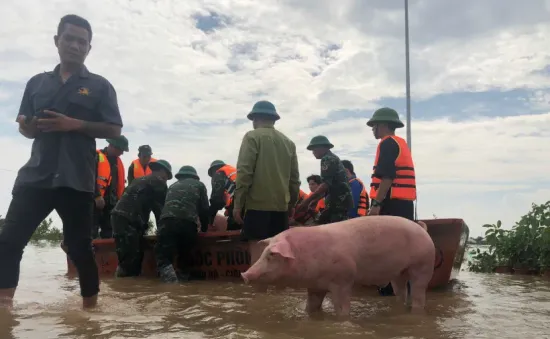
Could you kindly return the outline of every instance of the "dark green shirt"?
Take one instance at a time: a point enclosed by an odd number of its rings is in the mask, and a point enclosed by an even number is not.
[[[157,224],[159,223],[161,214],[165,201],[168,188],[166,182],[156,175],[151,174],[133,180],[133,181],[127,188],[111,213],[122,216],[133,222],[140,223],[144,225],[148,223],[150,213],[153,212],[155,216]]]
[[[321,176],[322,182],[328,185],[329,189],[325,198],[326,209],[339,210],[347,210],[353,207],[353,200],[346,172],[338,156],[329,151],[321,160]]]
[[[195,223],[200,220],[202,230],[206,232],[209,221],[208,216],[209,207],[207,190],[204,184],[199,180],[192,178],[182,178],[169,187],[164,206],[161,215],[161,219],[172,218],[194,222]]]

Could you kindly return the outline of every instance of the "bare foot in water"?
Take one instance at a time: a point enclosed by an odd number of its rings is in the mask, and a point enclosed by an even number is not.
[[[13,298],[5,297],[0,297],[0,308],[4,308],[9,309],[13,308]]]
[[[82,305],[84,309],[89,309],[97,307],[98,295],[94,295],[96,296],[88,297],[83,297],[83,303]]]
[[[7,289],[0,289],[0,307],[11,308],[13,307],[13,300],[15,292],[15,288],[11,288]]]

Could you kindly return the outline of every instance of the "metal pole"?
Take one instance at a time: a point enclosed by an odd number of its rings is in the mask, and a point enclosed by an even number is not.
[[[404,0],[405,10],[405,38],[406,60],[406,123],[407,143],[412,153],[411,134],[411,114],[410,107],[411,109],[410,98],[410,71],[409,48],[409,28],[408,5],[408,0]]]
[[[409,148],[412,154],[411,126],[411,106],[410,83],[410,68],[409,45],[409,28],[408,5],[408,0],[404,0],[405,14],[405,38],[406,60],[406,123],[407,143]],[[418,221],[418,214],[417,210],[418,202],[418,195],[414,205],[414,219]]]

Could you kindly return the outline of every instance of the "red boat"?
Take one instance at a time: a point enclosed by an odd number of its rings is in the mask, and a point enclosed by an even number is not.
[[[240,273],[245,271],[250,267],[251,261],[247,243],[240,241],[240,231],[216,231],[199,234],[199,242],[187,257],[187,267],[191,266],[191,278],[206,280],[228,279],[241,280]],[[434,260],[434,273],[428,288],[438,288],[447,286],[450,281],[457,278],[464,258],[466,243],[469,236],[469,228],[462,219],[432,219],[430,220],[421,220],[428,226],[428,232],[433,240],[436,247],[436,256]],[[114,239],[95,239],[93,243],[100,277],[113,277],[117,266],[117,258]],[[157,276],[154,254],[154,244],[157,236],[151,235],[143,238],[145,251],[142,267],[142,276],[155,277]],[[76,275],[76,269],[67,256],[68,274],[72,276]],[[174,264],[177,268],[177,257]]]

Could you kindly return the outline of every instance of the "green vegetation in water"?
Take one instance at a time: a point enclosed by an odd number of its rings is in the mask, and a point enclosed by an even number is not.
[[[57,228],[53,227],[53,222],[51,218],[49,218],[42,221],[32,236],[30,240],[31,242],[35,243],[42,240],[49,241],[62,241],[63,237],[62,231]],[[5,220],[0,214],[0,228],[4,226]]]
[[[155,223],[151,220],[149,220],[148,223],[148,227],[146,233],[146,234],[151,235],[157,234],[156,233],[156,227]]]
[[[480,236],[479,236],[475,238],[470,238],[468,241],[469,244],[480,245],[486,245],[486,239]]]
[[[43,240],[50,241],[62,241],[63,237],[63,234],[61,230],[53,226],[53,222],[51,218],[49,218],[42,221],[32,236],[30,241],[35,242]]]
[[[546,271],[550,270],[550,201],[540,205],[532,204],[532,209],[517,222],[511,230],[506,230],[502,229],[502,224],[500,220],[495,224],[487,224],[482,227],[487,228],[485,235],[485,243],[490,246],[487,251],[481,251],[478,247],[471,252],[472,258],[468,265],[469,270],[475,272],[494,272],[497,267],[507,267],[517,269],[527,269],[533,271]]]

